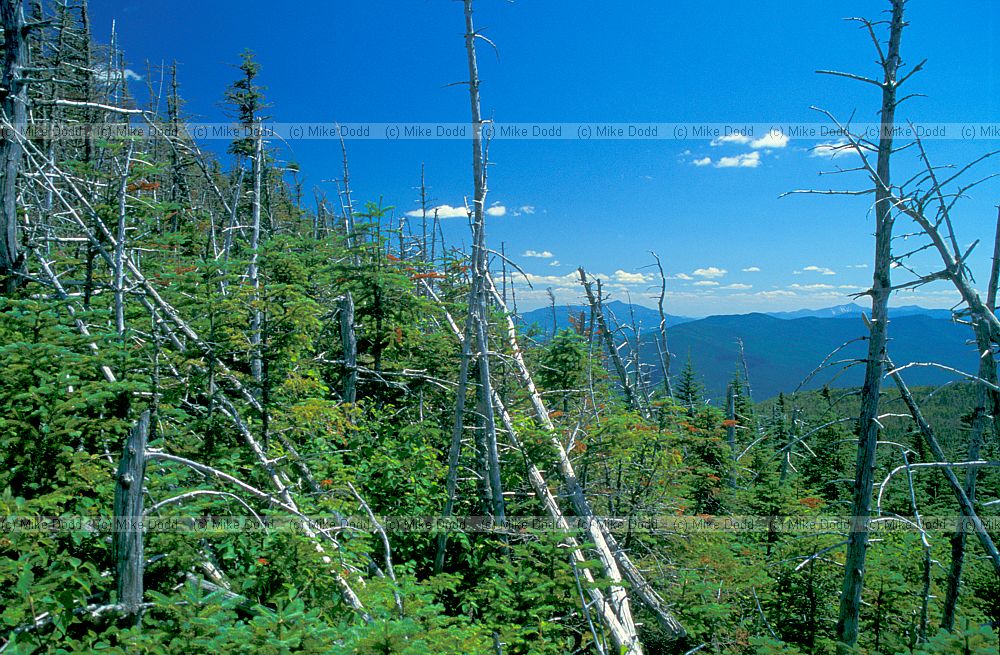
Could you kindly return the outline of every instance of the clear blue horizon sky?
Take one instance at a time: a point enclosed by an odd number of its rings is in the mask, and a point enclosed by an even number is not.
[[[530,273],[535,291],[519,283],[518,295],[525,310],[546,302],[545,289],[552,286],[560,303],[579,302],[580,290],[573,280],[578,265],[604,278],[613,298],[651,304],[651,249],[660,254],[668,273],[668,312],[685,315],[771,311],[839,304],[869,284],[873,226],[869,198],[778,196],[794,188],[865,186],[860,176],[818,177],[818,172],[850,164],[849,157],[824,158],[809,149],[818,143],[793,138],[782,144],[713,143],[709,140],[573,141],[496,140],[492,145],[489,202],[506,208],[503,216],[491,216],[487,235]],[[477,0],[476,24],[499,47],[499,59],[484,42],[479,49],[483,112],[501,122],[822,122],[812,104],[864,122],[875,120],[879,93],[874,87],[814,73],[823,67],[876,76],[875,56],[867,35],[842,19],[848,16],[878,17],[888,4],[880,1],[731,2],[710,7],[694,2],[599,3],[587,1]],[[468,122],[466,87],[446,85],[466,79],[462,4],[453,0],[371,0],[355,3],[308,0],[292,3],[105,0],[90,6],[96,37],[107,43],[113,19],[130,68],[145,77],[147,66],[178,61],[186,112],[195,120],[223,120],[223,91],[234,79],[240,51],[255,50],[273,119],[285,122]],[[991,0],[950,3],[910,0],[902,51],[909,66],[927,57],[926,69],[911,80],[908,91],[927,94],[903,104],[898,117],[919,122],[1000,122],[998,51],[1000,5]],[[349,141],[354,199],[379,200],[401,212],[414,210],[422,162],[435,204],[460,206],[471,193],[470,150],[466,141]],[[1000,185],[991,180],[959,204],[958,229],[962,242],[983,241],[972,263],[980,278],[986,278]],[[273,143],[278,157],[301,164],[308,196],[314,186],[336,196],[330,179],[339,177],[340,151],[335,140]],[[964,163],[1000,145],[1000,141],[934,140],[927,144],[937,163]],[[948,285],[941,284],[895,297],[894,303],[942,307],[956,300]],[[457,218],[446,221],[450,242],[468,243],[466,222]],[[922,273],[933,270],[933,258],[917,261]],[[897,180],[913,171],[901,163]],[[146,81],[132,81],[138,94]]]

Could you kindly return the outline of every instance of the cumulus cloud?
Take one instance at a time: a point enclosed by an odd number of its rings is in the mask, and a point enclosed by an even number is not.
[[[513,216],[519,216],[523,214],[530,215],[535,213],[535,207],[532,205],[524,205],[513,210]]]
[[[554,257],[553,253],[549,251],[545,250],[539,251],[529,249],[521,253],[523,257],[539,258],[546,259],[550,259]]]
[[[569,273],[565,275],[540,275],[527,273],[526,277],[531,284],[541,289],[548,287],[558,287],[579,288],[579,279],[575,273]]]
[[[776,149],[786,147],[790,138],[779,130],[773,130],[764,136],[751,142],[750,146],[755,149]]]
[[[694,283],[694,286],[712,287],[720,285],[717,281],[708,280],[701,280]]]
[[[751,289],[753,285],[741,283],[735,283],[727,285],[721,287],[722,289],[737,290],[744,290]]]
[[[761,291],[754,294],[760,297],[765,298],[793,297],[797,295],[794,291],[780,290],[769,290],[767,291]]]
[[[742,272],[750,273],[759,272],[762,270],[759,267],[755,266],[749,266],[751,267],[744,268],[743,267]]]
[[[492,206],[486,209],[486,215],[491,216],[498,217],[506,215],[507,211],[506,207],[499,203],[494,203]]]
[[[737,133],[723,136],[716,138],[711,141],[711,146],[718,146],[731,143],[734,144],[745,144],[751,142],[751,137],[740,134]]]
[[[614,275],[614,279],[619,282],[625,284],[640,284],[649,281],[650,277],[646,274],[640,273],[631,273],[620,269],[615,271]]]
[[[833,159],[849,154],[851,150],[846,139],[840,139],[842,140],[820,143],[812,148],[809,156]]]
[[[832,269],[815,265],[806,266],[800,270],[794,271],[795,274],[808,273],[816,273],[824,275],[835,275],[836,273]]]
[[[702,158],[693,160],[692,164],[698,167],[708,166],[712,164],[712,159],[706,156]]]
[[[560,266],[561,264],[562,263],[558,260],[552,260],[554,261],[550,262],[549,266],[556,267]]]
[[[427,214],[430,218],[436,214],[439,219],[468,217],[468,213],[465,207],[456,207],[446,204],[442,204],[428,209]],[[423,213],[420,209],[406,212],[407,217],[421,217]]]
[[[705,278],[716,278],[723,277],[728,271],[719,267],[711,266],[706,268],[699,268],[692,272],[693,276]]]
[[[790,285],[790,288],[800,290],[828,290],[836,288],[829,284],[816,283],[814,284],[805,284],[807,285],[794,284]]]
[[[683,280],[692,280],[693,278],[689,275],[685,273],[679,273],[674,276],[678,279]]]
[[[759,152],[754,151],[749,153],[741,154],[729,157],[721,157],[715,165],[716,168],[755,168],[759,166],[761,161]]]

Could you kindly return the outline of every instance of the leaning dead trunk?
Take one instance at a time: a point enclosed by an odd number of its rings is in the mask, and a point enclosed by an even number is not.
[[[584,287],[593,316],[596,321],[598,331],[604,343],[630,407],[634,409],[640,409],[639,399],[628,378],[627,370],[615,343],[604,316],[600,298],[594,294],[591,284],[584,269],[580,267],[578,271],[581,282]]]
[[[668,631],[676,639],[683,639],[687,634],[685,629],[673,614],[664,600],[650,584],[609,530],[597,519],[588,522],[588,536],[599,552],[606,577],[616,581],[619,570],[630,586],[630,590],[656,618],[661,627]],[[568,454],[556,435],[555,428],[524,359],[517,337],[518,331],[492,280],[488,278],[487,283],[506,320],[508,344],[511,350],[513,362],[531,402],[536,423],[550,435],[550,442],[557,456],[559,472],[577,514],[583,517],[593,518],[593,512],[576,475]],[[630,612],[629,605],[624,603],[619,606],[626,612]],[[629,615],[622,620],[626,625],[632,622]],[[621,594],[627,601],[628,597],[622,588]],[[617,592],[613,588],[612,597]],[[606,555],[612,556],[609,561]]]
[[[954,625],[962,577],[967,536],[966,529],[958,529],[951,537],[951,557],[941,621],[941,628],[951,631]],[[979,383],[977,401],[974,411],[967,457],[968,462],[978,460],[987,426],[996,418],[998,410],[996,393],[991,391],[985,383]],[[990,340],[989,327],[983,322],[977,321],[974,326],[980,357],[978,377],[993,385],[997,385],[997,369]],[[976,467],[970,467],[966,470],[964,490],[971,504],[975,502],[977,471]]]

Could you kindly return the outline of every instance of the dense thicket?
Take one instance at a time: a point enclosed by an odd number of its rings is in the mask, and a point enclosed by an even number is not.
[[[295,167],[253,129],[262,119],[267,72],[245,52],[231,88],[218,90],[248,134],[214,157],[175,129],[184,121],[176,72],[153,70],[142,106],[129,91],[121,52],[91,42],[85,4],[30,2],[22,30],[28,55],[4,78],[5,157],[17,149],[16,212],[3,218],[18,229],[0,303],[0,602],[1,652],[422,653],[730,652],[832,653],[844,554],[841,529],[795,529],[782,520],[845,516],[856,438],[857,394],[825,391],[754,403],[737,361],[726,407],[704,405],[695,371],[686,366],[674,379],[672,398],[662,385],[648,389],[614,329],[582,314],[569,328],[541,341],[508,325],[503,296],[473,258],[438,240],[433,222],[402,221],[392,207],[354,203],[346,163],[337,200],[305,204]],[[1000,585],[970,538],[955,626],[939,633],[952,547],[949,530],[916,530],[915,517],[956,517],[956,503],[937,468],[914,468],[876,489],[880,524],[869,554],[859,644],[864,652],[996,653]],[[114,531],[84,524],[37,530],[12,518],[113,516],[117,466],[129,434],[145,411],[152,416],[143,482],[146,518],[178,518],[185,530],[146,530],[142,607],[123,606]],[[964,458],[979,388],[967,383],[933,394],[921,406],[950,456]],[[880,483],[898,466],[937,459],[907,418],[886,417],[876,478]],[[449,474],[455,474],[454,517],[495,517],[497,493],[510,523],[474,530],[406,529],[392,518],[432,518],[445,512]],[[47,138],[43,127],[140,124],[155,137]],[[553,514],[603,516],[599,529],[546,529],[517,519]],[[640,642],[623,648],[609,626],[634,621]],[[752,529],[720,529],[721,517],[758,517]],[[244,529],[204,526],[209,517],[242,517]],[[372,530],[354,528],[340,517],[381,517]],[[985,502],[997,483],[996,473],[980,475]],[[15,87],[22,88],[28,114],[13,112]],[[489,431],[498,442],[498,467],[489,463]],[[989,438],[979,457],[996,460],[996,438]],[[490,269],[508,289],[507,270],[497,259]],[[615,552],[616,564],[604,561],[599,541]],[[266,522],[296,518],[295,530]],[[488,348],[471,348],[480,328]],[[666,522],[688,517],[702,529]],[[455,412],[458,388],[466,409]]]

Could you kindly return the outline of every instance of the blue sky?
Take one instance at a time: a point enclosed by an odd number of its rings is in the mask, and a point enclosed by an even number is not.
[[[708,139],[630,141],[495,141],[491,148],[490,201],[506,208],[503,216],[491,216],[487,235],[494,248],[501,244],[532,276],[534,291],[518,286],[523,309],[544,302],[546,287],[553,287],[560,302],[577,302],[580,294],[571,277],[579,265],[605,278],[614,297],[650,304],[650,249],[660,253],[669,275],[669,312],[686,316],[836,305],[869,283],[873,228],[868,199],[779,195],[795,188],[863,185],[860,177],[818,178],[817,173],[849,162],[815,156],[816,141],[712,144]],[[874,87],[814,74],[820,67],[876,75],[873,52],[866,36],[843,17],[879,15],[887,2],[731,2],[709,7],[699,2],[640,1],[625,3],[549,0],[477,0],[476,24],[499,46],[499,60],[487,45],[480,46],[483,110],[498,121],[721,122],[820,122],[811,104],[863,121],[874,120],[879,96]],[[450,0],[227,2],[105,0],[91,4],[97,37],[106,42],[114,19],[131,69],[146,76],[145,64],[178,61],[186,110],[194,119],[221,120],[223,91],[235,77],[233,65],[244,48],[256,50],[274,120],[289,122],[468,121],[468,99],[464,87],[446,85],[466,78],[461,3]],[[909,65],[927,57],[926,70],[911,81],[910,90],[928,95],[903,104],[899,117],[916,121],[1000,122],[998,51],[1000,6],[992,0],[951,3],[910,0],[902,54]],[[468,144],[460,141],[349,141],[354,196],[359,200],[379,200],[403,213],[415,208],[422,162],[435,203],[460,206],[471,191]],[[335,195],[330,179],[339,176],[340,151],[336,142],[316,140],[274,145],[279,157],[302,165],[308,191],[317,186]],[[959,231],[962,241],[991,244],[1000,184],[989,182],[960,204]],[[964,162],[1000,145],[1000,141],[928,141],[936,162]],[[946,307],[955,299],[946,285],[897,296],[896,303]],[[468,242],[464,219],[446,220],[449,241]],[[988,245],[983,245],[973,263],[982,278],[988,275]]]

